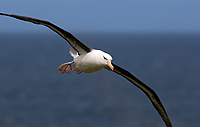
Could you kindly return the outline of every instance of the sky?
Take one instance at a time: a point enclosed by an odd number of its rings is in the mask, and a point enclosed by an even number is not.
[[[200,0],[0,0],[0,12],[9,13],[32,17],[47,20],[59,26],[68,31],[75,32],[112,32],[151,33],[200,33]],[[0,16],[0,33],[13,32],[28,32],[32,33],[43,32],[50,32],[47,28],[27,23],[3,16]]]

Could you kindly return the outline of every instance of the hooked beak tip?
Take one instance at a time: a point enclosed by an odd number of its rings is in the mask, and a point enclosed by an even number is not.
[[[110,59],[107,64],[109,68],[110,68],[113,72],[114,68],[112,64]]]

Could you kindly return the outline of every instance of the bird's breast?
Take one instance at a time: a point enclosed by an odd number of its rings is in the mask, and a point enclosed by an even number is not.
[[[100,62],[98,62],[97,56],[96,58],[93,54],[88,54],[84,55],[81,55],[75,58],[74,61],[75,64],[77,68],[83,72],[88,73],[90,73],[98,71],[104,68],[104,64],[103,66]]]

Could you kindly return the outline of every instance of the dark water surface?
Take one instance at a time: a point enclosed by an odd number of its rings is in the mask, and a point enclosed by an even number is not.
[[[71,75],[65,74],[61,75],[57,68],[59,65],[72,59],[68,52],[70,47],[63,39],[54,34],[33,35],[29,34],[0,34],[0,127],[165,127],[164,123],[144,93],[123,78],[109,71],[105,70],[90,74],[81,73],[79,76],[74,71]],[[105,35],[101,34],[77,34],[76,36],[87,45],[92,48],[103,49],[113,55],[114,63],[128,70],[156,91],[164,105],[174,127],[200,127],[200,35],[175,35],[171,34],[155,35],[123,35],[119,34],[113,35],[109,34]]]

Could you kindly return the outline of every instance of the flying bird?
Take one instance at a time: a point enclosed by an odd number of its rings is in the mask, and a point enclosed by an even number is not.
[[[62,74],[65,73],[69,73],[70,75],[72,68],[72,64],[73,66],[73,70],[77,72],[78,74],[82,72],[89,73],[95,72],[100,70],[104,68],[108,70],[112,71],[122,76],[143,91],[150,100],[152,104],[162,118],[165,123],[167,127],[172,127],[172,125],[170,121],[166,111],[158,96],[153,89],[152,89],[134,76],[131,73],[124,69],[111,62],[112,60],[112,56],[107,53],[103,52],[103,51],[90,48],[84,44],[75,37],[69,32],[55,25],[48,21],[17,15],[2,13],[0,13],[0,15],[2,15],[12,17],[21,20],[31,22],[35,24],[43,25],[49,28],[58,34],[68,42],[72,47],[70,51],[71,56],[74,58],[73,61],[65,63],[59,66],[58,69]]]

